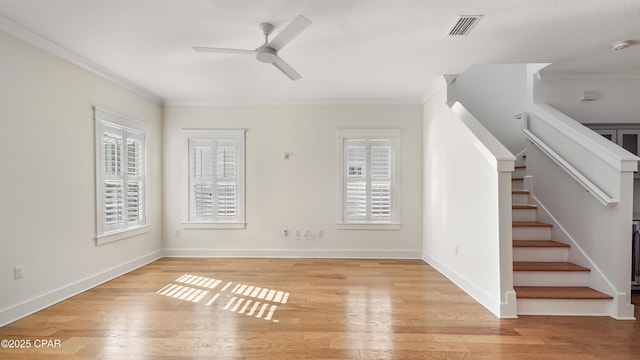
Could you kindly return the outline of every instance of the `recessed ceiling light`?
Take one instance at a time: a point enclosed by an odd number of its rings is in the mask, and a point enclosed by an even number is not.
[[[621,50],[625,49],[631,45],[632,44],[628,41],[617,41],[612,44],[612,49],[615,50]]]

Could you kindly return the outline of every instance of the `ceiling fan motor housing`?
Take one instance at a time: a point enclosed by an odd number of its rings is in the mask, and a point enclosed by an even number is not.
[[[262,46],[256,50],[256,58],[260,61],[264,63],[274,63],[278,58],[277,56],[277,52],[272,48],[265,45]]]

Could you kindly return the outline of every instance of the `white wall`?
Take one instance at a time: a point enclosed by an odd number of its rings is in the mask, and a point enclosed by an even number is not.
[[[615,80],[593,79],[585,80],[549,79],[547,80],[536,81],[534,94],[536,103],[547,103],[579,122],[585,124],[607,123],[640,124],[640,80]],[[640,180],[636,179],[634,183],[633,202],[634,212],[640,212]],[[594,101],[580,101],[583,91],[593,91],[598,93],[599,99]]]
[[[547,103],[583,124],[596,123],[640,123],[640,80],[593,80],[545,80],[537,81],[534,94],[536,103]],[[600,98],[594,101],[580,101],[583,91],[594,91],[598,93]]]
[[[424,145],[423,258],[496,315],[501,316],[505,292],[512,291],[512,284],[501,284],[501,229],[499,209],[499,182],[504,182],[496,168],[496,162],[491,163],[478,147],[476,138],[446,104],[446,88],[424,103],[423,141]],[[504,256],[510,262],[510,247]],[[510,185],[507,172],[506,185],[510,194]],[[504,272],[511,279],[511,267]],[[510,213],[506,212],[507,222],[511,220]],[[510,230],[507,223],[506,230]]]
[[[475,65],[460,74],[456,79],[458,100],[513,154],[517,154],[525,148],[525,140],[522,134],[523,122],[514,118],[514,115],[526,110],[526,64],[485,64],[483,65]]]
[[[400,257],[419,258],[421,246],[422,154],[421,125],[422,107],[418,105],[364,105],[360,106],[256,106],[234,107],[169,107],[165,108],[164,137],[164,243],[168,255],[187,256],[261,256],[358,257]],[[336,128],[366,128],[402,128],[401,151],[401,230],[368,231],[336,229],[337,172],[336,165]],[[186,186],[183,182],[183,142],[181,132],[183,128],[202,129],[246,128],[246,230],[198,230],[182,228],[182,204]],[[324,231],[322,239],[315,235],[308,241],[297,241],[295,236],[283,237],[283,229]],[[282,158],[285,151],[291,154],[289,161]]]
[[[158,256],[161,245],[161,108],[156,104],[122,89],[99,77],[0,32],[0,80],[0,108],[2,112],[2,130],[0,134],[0,154],[3,167],[0,190],[3,205],[0,210],[0,325],[9,322]],[[91,105],[97,105],[138,119],[152,125],[149,152],[150,189],[149,196],[151,231],[144,235],[101,246],[95,246],[95,188],[94,125]],[[24,279],[14,281],[14,268],[17,264],[24,266]]]

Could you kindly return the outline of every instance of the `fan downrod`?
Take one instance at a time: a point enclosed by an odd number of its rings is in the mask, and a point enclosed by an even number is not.
[[[259,26],[259,28],[265,36],[265,37],[271,34],[274,29],[274,25],[273,25],[270,23],[260,23]]]

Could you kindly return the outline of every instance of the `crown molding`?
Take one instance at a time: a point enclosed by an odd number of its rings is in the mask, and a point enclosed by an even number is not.
[[[640,80],[640,72],[632,71],[613,71],[609,72],[603,71],[598,72],[578,71],[547,70],[546,70],[539,71],[539,79],[542,80]]]
[[[93,62],[36,33],[25,28],[12,19],[0,14],[0,30],[1,30],[31,45],[55,56],[67,61],[72,64],[92,73],[136,94],[140,95],[157,104],[164,104],[164,99],[156,94]]]
[[[263,100],[259,99],[247,100],[231,99],[215,101],[205,100],[173,99],[165,99],[164,106],[200,106],[205,107],[209,106],[213,107],[218,106],[222,107],[225,106],[322,106],[331,105],[338,106],[361,105],[421,105],[423,101],[419,98],[336,98],[332,99],[285,99]]]

